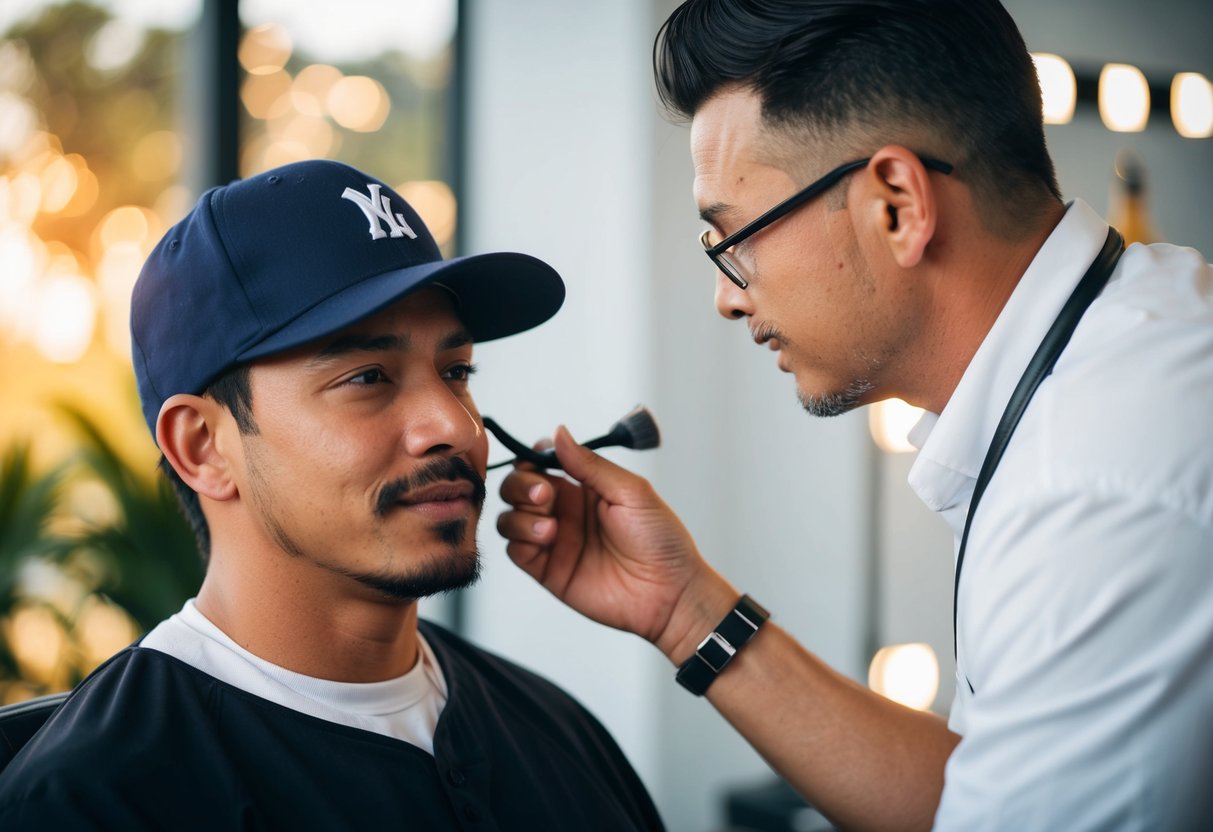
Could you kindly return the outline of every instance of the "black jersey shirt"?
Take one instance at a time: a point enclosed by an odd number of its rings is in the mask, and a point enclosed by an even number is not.
[[[435,731],[433,756],[407,742],[303,714],[245,692],[159,651],[135,645],[116,655],[81,683],[0,775],[0,830],[376,830],[646,830],[663,828],[655,808],[639,779],[610,735],[580,704],[547,680],[471,645],[434,624],[419,624],[445,675],[449,697]]]

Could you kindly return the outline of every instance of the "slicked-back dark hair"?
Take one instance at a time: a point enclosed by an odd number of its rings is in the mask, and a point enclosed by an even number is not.
[[[244,434],[257,434],[257,427],[252,415],[252,396],[249,364],[241,364],[227,371],[209,386],[203,395],[212,398],[225,407],[232,413],[239,429]],[[208,523],[202,510],[198,494],[184,481],[162,455],[159,465],[172,487],[183,515],[193,530],[197,541],[199,553],[204,562],[209,559],[211,541]]]
[[[658,33],[653,56],[658,95],[668,110],[677,117],[690,118],[715,93],[732,86],[752,89],[761,97],[764,122],[775,128],[806,129],[815,135],[861,135],[883,143],[909,131],[935,136],[939,146],[913,149],[951,155],[957,176],[976,190],[980,204],[1002,215],[999,225],[1022,225],[1023,213],[1035,214],[1061,195],[1043,134],[1040,91],[1033,63],[1015,23],[997,0],[689,0],[674,11]]]

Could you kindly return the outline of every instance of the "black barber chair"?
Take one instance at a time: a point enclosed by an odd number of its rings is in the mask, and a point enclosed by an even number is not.
[[[45,722],[49,717],[68,696],[68,691],[48,695],[0,707],[0,773],[4,769],[17,753]]]

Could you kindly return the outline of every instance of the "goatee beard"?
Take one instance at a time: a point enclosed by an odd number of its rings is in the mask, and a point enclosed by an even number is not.
[[[854,382],[845,389],[837,392],[814,396],[798,391],[798,400],[804,410],[814,417],[831,417],[841,415],[858,407],[863,396],[872,390],[874,386],[870,381],[863,379]]]
[[[439,595],[469,587],[479,579],[481,572],[480,553],[474,548],[470,551],[450,552],[439,555],[431,555],[425,563],[408,575],[397,575],[381,573],[356,573],[351,571],[339,570],[348,576],[394,600],[407,601]]]

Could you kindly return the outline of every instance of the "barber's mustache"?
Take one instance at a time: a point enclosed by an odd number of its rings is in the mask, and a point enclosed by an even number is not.
[[[436,459],[411,474],[396,480],[384,486],[378,497],[375,511],[378,516],[385,516],[398,501],[408,496],[410,492],[437,483],[467,480],[473,487],[472,501],[478,510],[482,507],[486,496],[486,482],[469,463],[458,457]]]

